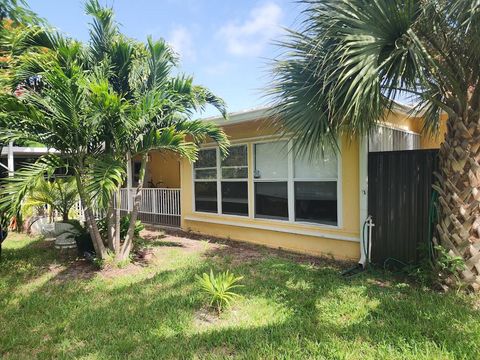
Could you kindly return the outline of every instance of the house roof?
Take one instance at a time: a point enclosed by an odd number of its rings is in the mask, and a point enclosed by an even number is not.
[[[13,149],[13,154],[18,156],[19,155],[42,155],[48,153],[52,153],[56,152],[55,150],[46,148],[47,147],[24,147],[14,146]],[[0,157],[4,157],[8,155],[8,146],[3,146],[0,155]]]
[[[243,110],[235,112],[228,113],[228,120],[226,120],[221,116],[215,116],[202,119],[203,121],[212,122],[218,125],[231,125],[265,118],[271,116],[272,107],[267,106],[265,107],[261,107]],[[393,111],[407,116],[411,115],[413,107],[409,105],[396,102],[394,105]]]

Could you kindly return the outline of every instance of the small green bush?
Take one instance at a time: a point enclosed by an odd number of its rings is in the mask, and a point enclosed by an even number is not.
[[[126,237],[130,223],[130,214],[123,216],[120,220],[120,238],[123,239]],[[107,227],[108,222],[105,217],[97,222],[100,233],[103,238],[107,238],[108,225]],[[138,237],[140,233],[144,228],[144,226],[140,220],[137,220],[135,226],[134,233],[134,237]]]
[[[204,273],[202,276],[196,275],[198,283],[202,289],[210,298],[210,306],[213,306],[219,314],[224,309],[229,306],[234,299],[241,296],[232,290],[244,286],[237,283],[244,278],[242,277],[244,276],[236,277],[228,271],[215,275],[211,269],[210,274]]]
[[[406,272],[424,286],[440,287],[444,289],[451,288],[461,288],[462,284],[460,280],[459,274],[465,267],[465,263],[463,257],[451,255],[444,247],[437,245],[433,247],[433,259],[426,256],[419,266],[408,266],[404,268]]]

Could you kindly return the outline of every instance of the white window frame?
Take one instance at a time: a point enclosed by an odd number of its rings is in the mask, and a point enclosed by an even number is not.
[[[253,182],[253,207],[254,211],[253,218],[259,221],[274,221],[283,223],[298,224],[303,224],[327,228],[339,229],[343,227],[343,221],[342,216],[343,212],[342,183],[342,160],[341,153],[337,152],[336,156],[337,160],[337,178],[314,179],[294,178],[294,159],[293,144],[295,139],[289,139],[287,144],[288,148],[287,163],[287,179],[255,179],[254,175],[256,167],[255,145],[269,143],[287,141],[280,139],[268,139],[268,140],[252,142],[253,162],[251,171]],[[321,223],[317,222],[299,221],[295,220],[295,181],[327,182],[332,181],[337,181],[337,224],[335,225]],[[258,182],[287,182],[288,210],[288,220],[278,219],[272,219],[260,217],[256,217],[255,211],[256,206],[255,183]],[[339,148],[341,148],[341,144],[339,140]]]
[[[227,178],[223,179],[220,150],[218,146],[212,146],[202,147],[199,151],[216,149],[216,172],[217,174],[215,179],[196,179],[195,170],[210,169],[214,168],[195,168],[194,164],[192,164],[192,208],[194,213],[207,214],[211,215],[214,214],[225,216],[243,218],[249,218],[250,216],[249,205],[248,207],[247,214],[243,215],[229,214],[224,214],[222,207],[222,190],[221,186],[222,182],[243,182],[247,183],[247,206],[249,203],[250,186],[248,176],[248,169],[249,147],[247,143],[235,143],[230,147],[245,146],[247,153],[246,152],[247,165],[245,166],[247,169],[247,178]],[[217,212],[209,212],[198,210],[196,208],[195,199],[196,201],[195,192],[195,182],[216,182],[217,186]],[[228,166],[224,168],[235,168],[239,166]]]
[[[343,229],[343,185],[342,166],[343,162],[342,155],[340,151],[336,153],[337,159],[337,225],[323,224],[316,222],[294,221],[294,186],[288,187],[289,215],[289,220],[259,218],[255,217],[255,181],[262,181],[254,179],[255,163],[255,144],[260,143],[287,141],[278,135],[268,135],[232,140],[231,145],[247,145],[247,158],[252,160],[247,162],[249,166],[248,185],[248,192],[249,212],[248,216],[241,215],[221,214],[221,187],[218,184],[218,174],[217,176],[217,213],[198,211],[195,208],[195,173],[194,164],[191,165],[192,171],[192,212],[203,215],[228,217],[253,220],[257,223],[272,223],[313,226],[317,228],[332,229]],[[221,170],[218,169],[220,156],[219,149],[212,142],[201,147],[201,150],[212,149],[217,149],[217,175]],[[292,168],[288,173],[288,177],[293,177],[293,152],[289,150],[288,157],[288,166]],[[338,139],[338,146],[342,150],[342,142]],[[290,218],[291,209],[293,209],[293,218]],[[294,144],[290,139],[288,144]],[[238,226],[242,226],[239,222]]]

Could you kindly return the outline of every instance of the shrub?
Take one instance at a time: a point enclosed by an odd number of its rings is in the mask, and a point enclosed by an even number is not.
[[[123,239],[126,237],[130,223],[130,214],[123,216],[120,220],[120,238]],[[99,230],[103,239],[108,237],[107,231],[108,233],[108,222],[106,218],[97,221]],[[144,226],[140,220],[137,220],[135,226],[134,233],[134,237],[138,237],[140,233],[144,228]]]
[[[228,271],[215,275],[211,269],[210,274],[204,273],[202,276],[196,275],[196,278],[201,288],[210,298],[210,306],[213,306],[219,314],[224,309],[230,305],[231,301],[240,296],[240,295],[232,290],[243,286],[237,283],[244,278],[242,276],[236,277]]]
[[[459,274],[465,267],[464,258],[450,254],[444,247],[437,245],[432,248],[432,257],[429,256],[425,256],[423,261],[417,266],[408,266],[403,269],[423,286],[429,286],[440,287],[445,290],[449,288],[461,288],[461,283]]]
[[[76,229],[74,231],[70,231],[76,242],[79,255],[88,259],[93,259],[95,252],[92,239],[89,232],[87,228],[86,228],[77,220],[69,220],[65,222],[71,225]]]

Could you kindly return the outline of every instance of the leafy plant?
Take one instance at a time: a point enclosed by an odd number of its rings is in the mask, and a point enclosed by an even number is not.
[[[407,274],[417,280],[421,285],[430,287],[433,286],[439,286],[445,289],[452,287],[457,288],[461,287],[462,283],[460,280],[459,273],[465,269],[465,262],[462,257],[453,255],[441,246],[438,245],[434,247],[433,258],[425,256],[423,261],[417,266],[407,266],[403,269]]]
[[[52,218],[54,210],[61,215],[64,222],[69,220],[69,213],[78,200],[78,192],[74,177],[64,179],[60,178],[53,181],[46,180],[45,178],[39,178],[33,186],[26,198],[26,200],[22,207],[22,211],[27,211],[31,208],[48,205],[50,208],[50,212],[49,217]]]
[[[6,238],[8,234],[8,217],[1,213],[0,214],[0,258],[1,256],[2,248],[2,243]]]
[[[130,220],[131,218],[130,214],[123,216],[120,220],[120,238],[123,239],[126,237],[130,224]],[[108,222],[105,218],[98,221],[98,225],[100,233],[103,238],[107,238]],[[135,224],[134,233],[134,237],[139,237],[141,231],[145,228],[141,221],[137,220]]]
[[[210,306],[213,306],[219,313],[224,309],[229,306],[234,299],[239,297],[240,295],[233,291],[234,289],[244,286],[237,283],[244,278],[242,277],[244,276],[236,277],[228,271],[215,275],[211,269],[210,274],[204,273],[202,276],[196,275],[198,283],[202,289],[210,298]]]

